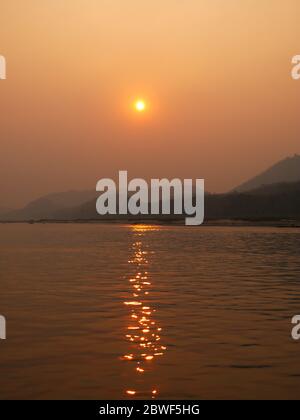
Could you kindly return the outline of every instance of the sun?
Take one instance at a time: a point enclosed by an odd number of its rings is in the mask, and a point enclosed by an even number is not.
[[[142,113],[140,112],[144,112],[146,109],[146,104],[144,100],[140,99],[136,101],[135,102],[134,106],[136,111]]]

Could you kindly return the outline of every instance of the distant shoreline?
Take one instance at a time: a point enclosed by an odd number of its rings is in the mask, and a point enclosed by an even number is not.
[[[125,219],[95,220],[79,219],[77,220],[36,220],[4,221],[0,220],[0,224],[32,224],[30,225],[39,224],[117,224],[115,225],[121,224],[138,225],[142,224],[149,225],[174,226],[179,226],[186,227],[184,221],[180,220],[143,219],[138,220],[138,219],[133,220]],[[300,220],[284,220],[280,219],[276,220],[236,220],[225,219],[221,220],[208,220],[198,227],[212,226],[210,227],[267,227],[290,228],[300,228]]]

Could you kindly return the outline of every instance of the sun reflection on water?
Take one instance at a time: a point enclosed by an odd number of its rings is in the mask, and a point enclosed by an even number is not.
[[[149,373],[156,359],[163,356],[167,348],[161,344],[161,336],[162,328],[158,325],[154,315],[156,311],[151,302],[150,297],[153,286],[149,270],[148,252],[142,240],[148,232],[161,229],[158,227],[143,225],[135,225],[133,228],[134,241],[132,245],[132,258],[127,262],[134,268],[133,273],[127,280],[129,284],[129,293],[124,305],[129,309],[128,322],[125,337],[129,345],[129,353],[122,356],[123,361],[132,363],[133,371],[133,381],[136,385],[125,390],[127,397],[133,397],[154,398],[158,397],[159,393],[157,384],[151,385],[151,388],[143,389],[145,385],[140,379]]]

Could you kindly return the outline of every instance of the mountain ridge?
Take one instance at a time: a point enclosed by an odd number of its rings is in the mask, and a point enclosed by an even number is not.
[[[268,185],[287,182],[285,183],[300,181],[300,155],[296,154],[294,156],[283,159],[273,165],[264,171],[233,189],[232,191],[241,192],[246,192],[255,189],[264,185]]]
[[[257,176],[231,191],[223,194],[212,194],[206,193],[205,213],[207,219],[264,218],[296,218],[300,220],[300,156],[296,155],[280,161]],[[0,212],[1,221],[71,220],[87,220],[136,219],[140,217],[122,216],[99,216],[96,211],[96,200],[99,194],[95,191],[70,191],[50,194],[41,197],[31,202],[21,209],[6,213]],[[149,216],[147,218],[159,219],[179,218],[175,215],[165,216]],[[270,182],[278,179],[280,182]]]

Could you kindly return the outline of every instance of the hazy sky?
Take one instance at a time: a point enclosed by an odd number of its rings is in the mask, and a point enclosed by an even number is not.
[[[300,0],[30,0],[0,0],[0,53],[6,57],[8,79],[0,82],[0,206],[17,206],[48,192],[76,189],[93,189],[101,177],[115,177],[118,171],[128,169],[130,177],[165,177],[205,178],[208,191],[222,191],[231,188],[280,159],[300,151],[300,81],[293,81],[290,75],[292,55],[300,54]],[[140,96],[148,103],[148,111],[141,115],[133,111],[132,102]]]

